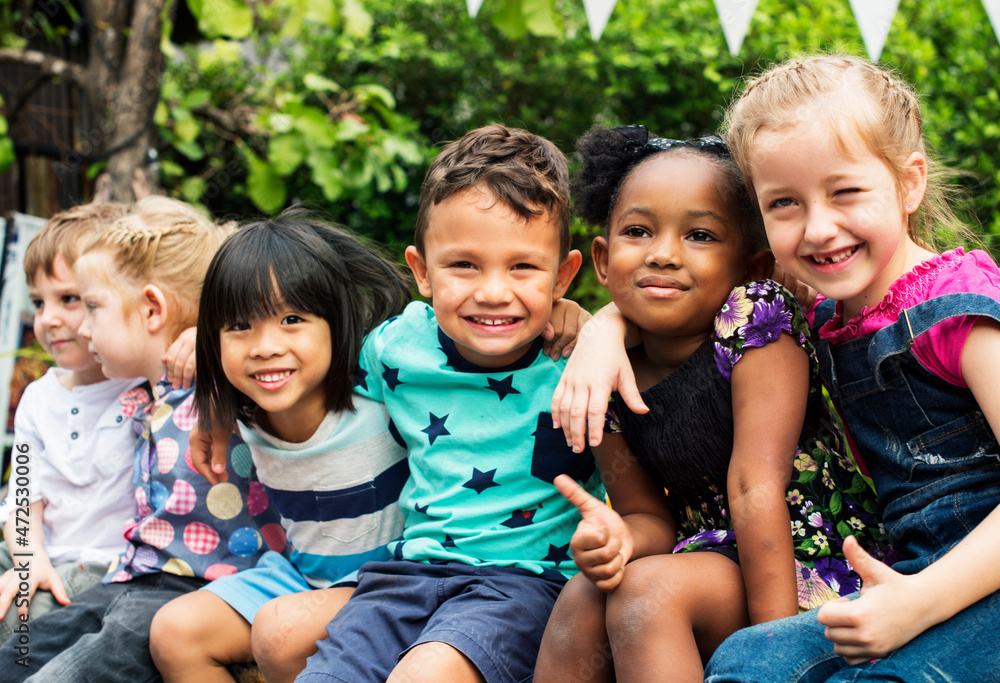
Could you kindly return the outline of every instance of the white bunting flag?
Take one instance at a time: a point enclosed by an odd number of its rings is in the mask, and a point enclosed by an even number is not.
[[[583,2],[591,33],[592,39],[596,41],[600,38],[608,22],[618,0],[583,0]]]
[[[477,14],[483,3],[483,0],[467,0],[467,6],[470,16],[474,18]]]
[[[888,35],[895,14],[900,0],[849,0],[860,30],[869,56],[872,61],[878,61]]]
[[[982,0],[991,23],[999,40],[1000,38],[1000,0]]]
[[[723,29],[730,52],[733,56],[737,55],[745,38],[755,10],[759,0],[715,0],[715,4]]]

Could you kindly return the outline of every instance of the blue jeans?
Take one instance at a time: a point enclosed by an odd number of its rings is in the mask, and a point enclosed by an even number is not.
[[[0,683],[31,681],[35,683],[77,683],[83,681],[134,683],[160,680],[149,653],[149,626],[157,610],[171,599],[200,588],[205,582],[201,579],[158,573],[123,583],[98,584],[74,597],[71,605],[60,607],[28,623],[30,630],[25,641],[18,633],[0,648]],[[28,667],[16,663],[26,655]]]
[[[100,582],[107,570],[107,564],[66,562],[54,564],[55,569],[62,581],[68,597],[72,600],[74,596]],[[29,616],[33,621],[60,605],[50,591],[38,589],[31,598],[29,608]],[[16,604],[12,602],[0,625],[0,644],[6,642],[14,633],[20,622]],[[0,545],[0,574],[16,566],[6,545]]]
[[[1000,637],[1000,593],[994,593],[942,623],[924,632],[904,646],[884,658],[852,666],[834,652],[832,644],[824,637],[824,628],[816,619],[816,610],[741,630],[729,637],[717,650],[706,668],[705,683],[801,683],[869,681],[921,682],[987,683],[1000,681],[1000,649],[995,645]]]

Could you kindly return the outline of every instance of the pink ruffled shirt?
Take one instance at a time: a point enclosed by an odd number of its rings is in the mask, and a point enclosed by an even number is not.
[[[1000,300],[1000,269],[986,252],[977,249],[966,254],[959,248],[933,257],[919,264],[892,284],[884,299],[875,306],[865,307],[858,316],[844,324],[841,302],[837,302],[835,314],[819,331],[820,338],[837,344],[873,333],[895,322],[903,309],[941,295],[953,293],[979,293]],[[954,385],[967,388],[961,372],[961,353],[968,335],[978,316],[961,316],[944,321],[916,339],[912,349],[917,359],[931,372]]]

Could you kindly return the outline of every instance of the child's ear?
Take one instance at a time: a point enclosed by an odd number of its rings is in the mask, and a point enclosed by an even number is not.
[[[599,282],[604,287],[608,287],[608,260],[609,256],[607,239],[602,236],[598,236],[593,239],[592,246],[591,255],[593,266]]]
[[[165,328],[167,322],[168,304],[167,298],[160,288],[151,284],[143,286],[140,305],[144,324],[149,334],[156,334]]]
[[[553,292],[553,300],[561,299],[568,289],[570,284],[582,265],[582,253],[578,250],[571,250],[561,264],[557,274],[557,278]]]
[[[926,156],[919,152],[913,152],[909,157],[904,165],[902,182],[903,190],[903,202],[907,214],[913,213],[923,200],[927,185],[927,176],[928,172]]]
[[[743,282],[765,279],[771,279],[774,271],[775,261],[773,254],[769,249],[762,249],[755,253],[747,262],[743,277]]]
[[[429,279],[427,266],[423,256],[419,252],[415,246],[411,245],[405,249],[405,259],[414,277],[421,295],[428,298],[432,298],[432,290],[431,283]]]

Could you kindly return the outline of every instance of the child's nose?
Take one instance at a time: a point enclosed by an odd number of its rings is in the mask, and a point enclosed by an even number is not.
[[[678,266],[681,261],[680,240],[671,236],[662,236],[652,242],[646,256],[645,265],[652,267],[661,267]]]
[[[260,358],[270,358],[281,354],[282,348],[279,335],[268,326],[264,326],[257,330],[253,338],[254,342],[251,350],[252,356]]]
[[[836,222],[830,211],[817,204],[814,204],[809,207],[806,217],[806,221],[804,233],[804,240],[809,243],[815,245],[820,245],[824,244],[836,236],[837,232]]]
[[[477,302],[494,304],[505,303],[510,299],[510,290],[504,275],[497,273],[487,273],[481,277],[477,287],[475,297]]]

